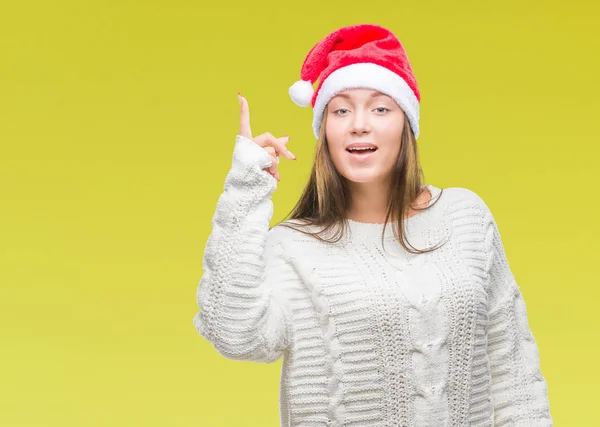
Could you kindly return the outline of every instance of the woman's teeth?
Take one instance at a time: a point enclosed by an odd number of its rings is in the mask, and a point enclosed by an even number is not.
[[[358,154],[369,153],[373,152],[377,150],[376,148],[357,148],[355,149],[348,149],[347,151],[353,154]]]

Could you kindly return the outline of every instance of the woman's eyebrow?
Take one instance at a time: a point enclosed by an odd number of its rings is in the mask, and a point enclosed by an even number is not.
[[[370,96],[370,98],[383,97],[388,95],[386,95],[380,92],[373,92]],[[347,94],[343,93],[338,93],[340,94],[336,94],[335,97],[340,97],[348,99],[351,99],[351,96]]]

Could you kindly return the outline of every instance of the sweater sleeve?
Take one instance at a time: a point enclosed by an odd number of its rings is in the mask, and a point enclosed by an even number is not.
[[[193,324],[200,335],[210,342],[219,353],[228,359],[271,363],[280,358],[288,343],[287,320],[285,304],[277,290],[277,273],[284,261],[282,247],[269,225],[273,212],[272,193],[276,190],[277,182],[264,168],[271,165],[271,160],[267,152],[253,141],[239,135],[236,138],[231,168],[226,177],[223,191],[218,200],[212,223],[212,230],[207,241],[203,257],[203,274],[197,288],[197,303],[200,310],[193,319]]]
[[[529,427],[547,427],[553,425],[549,407],[547,383],[540,370],[540,358],[536,341],[529,327],[525,301],[509,265],[497,225],[491,212],[484,203],[485,221],[485,234],[487,285],[489,298],[487,332],[487,348],[491,369],[491,379],[492,401],[494,412],[494,426]]]

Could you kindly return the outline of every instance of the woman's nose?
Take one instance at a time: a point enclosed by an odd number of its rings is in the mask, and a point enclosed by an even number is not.
[[[354,114],[352,122],[352,127],[351,132],[355,134],[362,134],[370,132],[370,126],[366,114],[363,112],[358,112]]]

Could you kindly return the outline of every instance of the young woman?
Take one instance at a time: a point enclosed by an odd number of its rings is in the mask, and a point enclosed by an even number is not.
[[[318,143],[311,174],[302,196],[288,219],[269,229],[274,207],[270,197],[277,187],[279,155],[296,159],[286,146],[290,138],[267,134],[252,136],[247,100],[240,95],[241,123],[230,169],[213,218],[213,229],[206,246],[197,297],[200,310],[193,320],[196,330],[226,358],[269,363],[283,357],[280,394],[281,426],[436,426],[552,426],[546,380],[541,374],[537,344],[528,324],[525,302],[507,261],[496,222],[484,201],[473,191],[458,187],[442,189],[422,183],[417,148],[420,94],[404,48],[394,34],[378,25],[356,25],[337,29],[314,46],[305,59],[300,80],[290,87],[290,95],[298,105],[314,107],[313,130]],[[315,92],[312,85],[319,77],[320,82]]]

